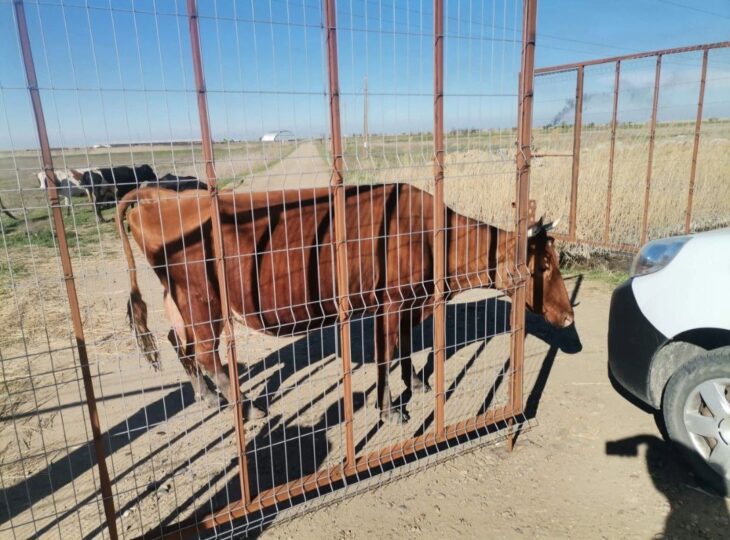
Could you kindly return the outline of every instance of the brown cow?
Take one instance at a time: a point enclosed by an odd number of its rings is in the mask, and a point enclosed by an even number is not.
[[[234,316],[248,327],[275,335],[304,333],[337,321],[332,191],[327,188],[309,189],[235,194],[226,190],[219,194],[229,297]],[[374,313],[378,400],[381,418],[406,421],[405,411],[392,408],[387,376],[396,347],[400,341],[401,371],[407,388],[430,389],[417,378],[410,361],[411,329],[432,313],[434,286],[433,196],[407,183],[346,188],[346,231],[347,235],[349,302],[353,311]],[[117,227],[123,241],[130,273],[131,287],[129,317],[139,343],[150,363],[158,364],[157,346],[146,324],[147,312],[137,284],[135,263],[124,225],[126,211],[135,201],[139,205],[126,216],[134,238],[163,284],[165,307],[173,327],[169,337],[192,380],[198,398],[218,400],[202,379],[200,368],[214,380],[220,392],[229,397],[229,381],[217,353],[222,326],[220,295],[214,269],[210,198],[204,190],[179,193],[157,188],[142,188],[124,196],[118,208]],[[511,294],[518,274],[514,267],[515,235],[447,210],[447,298],[463,290],[480,287],[497,288]],[[573,311],[558,265],[558,258],[542,221],[529,229],[528,258],[532,278],[528,280],[527,308],[542,314],[552,324],[561,328],[572,324]]]

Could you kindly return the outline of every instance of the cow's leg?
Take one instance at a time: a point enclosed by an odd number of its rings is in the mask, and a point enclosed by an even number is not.
[[[377,368],[377,394],[381,420],[402,423],[407,422],[408,416],[401,406],[394,409],[388,382],[389,369],[397,342],[400,322],[400,315],[396,306],[386,305],[382,314],[375,314],[375,357]]]
[[[183,367],[190,378],[194,392],[197,401],[204,401],[207,405],[218,406],[218,397],[216,393],[211,390],[204,380],[203,374],[200,370],[195,360],[194,347],[186,339],[182,339],[173,327],[168,334],[168,339],[173,347]]]
[[[99,222],[108,222],[103,216],[101,212],[102,210],[102,205],[99,201],[98,190],[95,186],[93,189],[93,205],[96,216]]]
[[[221,324],[204,323],[196,325],[195,332],[195,354],[196,360],[199,365],[215,383],[219,391],[227,400],[230,406],[234,404],[232,397],[232,383],[221,363],[218,348],[220,341]],[[244,416],[248,419],[259,419],[265,417],[266,413],[257,407],[249,400],[243,398]]]
[[[402,379],[408,390],[425,393],[431,390],[431,388],[427,381],[422,381],[417,375],[413,366],[411,355],[412,353],[412,335],[413,331],[412,318],[414,314],[409,312],[401,317],[400,333],[398,346],[400,358],[401,372]]]
[[[219,400],[217,395],[206,383],[195,359],[194,340],[194,335],[184,321],[177,306],[172,299],[169,293],[165,291],[163,301],[168,318],[173,326],[168,333],[168,339],[173,347],[183,367],[190,378],[194,391],[196,400],[203,401],[210,406],[218,406]]]

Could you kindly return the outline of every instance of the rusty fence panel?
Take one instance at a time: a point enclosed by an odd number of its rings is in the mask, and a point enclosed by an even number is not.
[[[537,0],[494,5],[494,10],[454,10],[447,1],[434,0],[432,9],[396,9],[385,15],[366,3],[282,1],[282,10],[226,0],[178,2],[132,8],[15,1],[23,84],[4,80],[0,89],[1,141],[0,192],[4,205],[18,220],[0,216],[0,285],[10,284],[0,315],[9,332],[0,342],[0,367],[9,396],[0,423],[14,438],[0,465],[5,500],[0,509],[0,535],[133,538],[228,537],[263,529],[284,512],[293,515],[489,442],[514,446],[518,434],[533,425],[526,403],[539,397],[537,379],[550,345],[529,334],[525,317],[529,279],[528,229],[536,220],[530,193]],[[504,24],[511,29],[502,40],[485,39],[484,29]],[[580,133],[571,156],[578,190]],[[67,294],[59,296],[49,278],[56,270]],[[26,116],[12,92],[31,97]],[[30,119],[41,146],[26,141]]]
[[[528,218],[531,212],[529,197],[532,133],[535,46],[536,42],[537,0],[529,0],[524,3],[521,64],[520,73],[518,134],[516,160],[517,172],[517,180],[515,206],[516,237],[515,248],[515,273],[520,279],[515,289],[512,311],[512,333],[510,345],[510,404],[513,414],[517,419],[523,412],[524,371],[525,341],[526,337],[525,320],[526,283],[530,272],[527,266],[527,242]],[[514,445],[515,438],[510,437],[510,448]]]
[[[692,215],[692,206],[695,186],[699,146],[703,114],[703,109],[707,72],[709,49],[704,49],[703,54],[698,101],[694,133],[691,170],[690,174],[687,203],[685,215],[685,233],[689,233],[691,229]]]
[[[88,411],[90,425],[93,435],[93,443],[96,460],[96,467],[99,477],[99,489],[101,493],[106,521],[105,525],[109,535],[113,539],[118,538],[114,502],[106,459],[105,444],[102,434],[94,387],[86,345],[86,341],[67,236],[57,191],[57,181],[46,126],[46,122],[40,95],[23,2],[16,0],[14,4],[14,12],[21,46],[27,86],[32,106],[42,158],[43,170],[48,180],[47,187],[47,194],[52,213],[53,231],[57,240],[68,302],[81,372]]]
[[[446,210],[444,204],[444,161],[445,157],[444,136],[444,8],[442,0],[434,0],[434,7],[434,192],[434,241],[435,245],[434,278],[435,282],[434,311],[435,399],[435,435],[438,441],[443,439],[444,423],[444,370],[446,343],[445,296],[446,234],[445,225]]]
[[[197,0],[187,0],[187,10],[193,69],[195,81],[205,175],[211,206],[211,216],[213,243],[213,253],[215,260],[215,275],[220,287],[220,298],[224,328],[227,345],[226,354],[230,381],[239,381],[235,334],[233,328],[233,318],[228,297],[229,283],[225,262],[226,256],[224,247],[214,155],[202,61],[198,19]],[[229,401],[233,406],[233,416],[237,442],[239,481],[244,504],[250,503],[250,495],[246,455],[245,432],[240,386],[232,383]]]
[[[712,87],[714,82],[707,70],[714,56],[730,49],[730,42],[719,42],[678,48],[658,50],[539,68],[535,70],[538,95],[547,94],[547,103],[558,91],[548,85],[549,77],[569,77],[575,74],[575,96],[566,99],[564,110],[554,116],[561,119],[568,109],[575,114],[573,122],[569,127],[572,138],[570,153],[567,141],[546,151],[538,150],[534,155],[547,170],[558,170],[555,158],[572,157],[570,192],[566,205],[548,200],[545,190],[534,194],[539,211],[563,211],[567,218],[567,231],[559,230],[555,236],[566,242],[594,249],[636,251],[648,240],[661,235],[687,233],[696,230],[726,225],[726,209],[707,195],[718,181],[720,171],[713,153],[706,154],[708,180],[702,185],[705,192],[703,218],[694,223],[693,209],[701,160],[701,134],[708,119],[703,117],[706,86]],[[682,106],[687,118],[674,116],[667,120],[660,119],[665,99],[660,89],[665,86],[670,89],[697,83],[698,91],[695,103],[685,96]],[[644,137],[646,141],[643,152],[645,172],[641,197],[633,196],[639,213],[626,207],[627,201],[624,193],[617,193],[617,189],[626,190],[625,180],[618,179],[633,173],[639,164],[622,160],[639,158],[639,143]],[[677,156],[682,156],[681,141],[669,143],[663,134],[661,145],[662,158],[657,162],[657,131],[672,129],[679,134],[688,120],[692,109],[691,158],[667,156],[667,144],[675,144]],[[652,86],[637,87],[636,76],[625,85],[621,79],[638,72],[640,62],[653,60]],[[643,95],[651,96],[647,119],[637,119],[637,103]],[[539,176],[538,185],[560,178],[565,172],[561,167],[558,175]],[[597,145],[605,125],[607,154]],[[671,212],[662,207],[668,196],[677,198]],[[534,120],[543,129],[557,129],[545,123],[551,116]],[[636,131],[636,140],[622,141],[622,133]],[[662,76],[662,62],[675,69],[670,75]],[[613,66],[612,89],[608,89],[608,69]],[[603,110],[610,111],[610,118],[596,122]],[[653,177],[658,174],[661,186],[655,191]],[[681,218],[671,218],[679,207],[684,209]],[[676,98],[665,106],[670,109],[678,107]],[[672,180],[664,177],[684,174],[685,167],[688,175]],[[639,136],[640,125],[645,122],[646,133]],[[678,161],[667,173],[669,160]],[[649,79],[648,69],[641,72],[644,79]],[[676,66],[688,66],[684,71],[678,72]],[[653,200],[661,203],[655,210]],[[693,74],[696,60],[697,79]],[[594,219],[582,222],[587,216]],[[582,204],[593,205],[583,209]]]

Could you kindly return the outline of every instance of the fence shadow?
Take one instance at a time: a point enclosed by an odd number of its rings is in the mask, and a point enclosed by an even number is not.
[[[317,472],[330,456],[331,447],[326,435],[327,428],[339,424],[342,418],[342,400],[338,399],[313,426],[291,425],[280,416],[272,418],[256,438],[247,445],[249,478],[258,479],[251,488],[253,496],[284,482]],[[447,360],[461,348],[477,342],[482,344],[470,357],[447,389],[447,399],[456,389],[493,335],[510,332],[510,302],[496,298],[448,305],[446,321],[447,335]],[[334,328],[308,336],[274,353],[252,368],[253,372],[273,367],[273,361],[281,362],[280,373],[270,377],[267,392],[281,387],[281,382],[312,363],[335,353],[335,339]],[[528,401],[533,405],[530,412],[534,415],[558,350],[573,354],[579,352],[582,346],[574,326],[563,330],[555,329],[539,316],[531,314],[527,322],[527,332],[550,344],[550,349],[544,360],[538,382]],[[367,317],[352,321],[352,335],[365,340],[361,342],[353,342],[353,362],[358,366],[372,361],[373,347],[371,338],[373,330],[372,318]],[[241,497],[237,475],[212,497],[213,505],[209,500],[194,512],[191,521],[199,519],[210,512],[211,507],[221,507]],[[298,500],[280,503],[265,511],[245,518],[246,522],[253,530],[262,531],[274,520],[280,511],[308,498],[304,496]],[[413,353],[433,347],[432,320],[429,318],[413,330]],[[487,410],[504,378],[506,363],[486,395],[480,412]],[[355,409],[360,409],[375,388],[374,383],[366,392],[353,394]],[[362,450],[367,439],[373,436],[383,424],[376,420],[365,439],[357,444],[358,451]],[[433,355],[431,354],[420,376],[427,380],[433,372]],[[583,276],[578,276],[572,295],[572,301],[577,298]],[[340,488],[340,484],[326,486],[318,491],[318,495]],[[422,425],[416,427],[415,436],[428,430],[429,419]],[[163,525],[168,525],[179,515],[176,511],[163,521]],[[406,404],[409,396],[405,394],[396,399]],[[231,530],[229,524],[216,533]],[[303,411],[289,416],[291,422]],[[336,383],[325,394],[338,388]],[[307,346],[313,345],[306,357]],[[298,360],[298,353],[304,355],[302,360]],[[306,404],[303,410],[310,408],[312,404]]]
[[[699,487],[688,467],[681,459],[675,447],[654,435],[642,434],[615,441],[607,441],[605,450],[607,455],[623,457],[639,457],[639,449],[645,447],[645,459],[648,472],[657,491],[661,493],[668,501],[670,508],[665,521],[665,527],[661,538],[689,538],[693,537],[718,538],[727,537],[727,533],[730,528],[730,518],[725,499],[728,493],[722,493],[718,496],[706,492]]]
[[[549,349],[541,363],[539,372],[525,403],[524,416],[526,420],[534,419],[537,415],[538,409],[558,352],[561,351],[567,354],[578,354],[582,349],[582,344],[578,333],[575,324],[565,329],[558,329],[546,323],[544,319],[528,311],[526,315],[526,332],[540,339],[549,345]],[[565,281],[576,280],[570,295],[570,301],[573,306],[577,305],[577,301],[584,277],[582,273],[570,278],[565,278]],[[519,428],[515,434],[515,443],[522,432]]]
[[[294,342],[274,352],[251,366],[239,365],[242,383],[278,365],[276,372],[269,376],[253,401],[260,407],[266,409],[275,401],[285,396],[291,389],[284,386],[285,381],[300,371],[311,367],[336,353],[336,330],[332,325],[312,332]],[[460,348],[475,342],[487,340],[495,335],[509,332],[510,303],[497,297],[484,300],[447,305],[446,313],[447,339],[446,359],[452,357]],[[366,364],[374,363],[374,318],[370,315],[354,317],[351,321],[351,358],[354,369]],[[433,348],[433,318],[429,317],[413,328],[412,349],[413,354]],[[433,373],[433,356],[431,353],[419,377],[426,382]],[[319,365],[307,377],[319,371],[323,366]],[[391,368],[396,369],[396,361]]]
[[[282,483],[317,471],[328,458],[331,450],[326,429],[341,422],[341,398],[329,406],[319,420],[311,425],[300,425],[293,422],[304,412],[337,391],[338,383],[334,382],[325,392],[285,419],[279,416],[270,419],[257,436],[248,442],[250,477],[259,479],[252,490],[254,495]],[[510,332],[510,303],[497,297],[484,300],[447,305],[447,359],[451,358],[459,349],[475,342],[482,343],[480,349],[471,356],[448,390],[447,399],[465,377],[470,367],[493,335]],[[314,366],[304,380],[325,367],[323,360],[333,361],[336,343],[335,329],[330,327],[310,334],[272,353],[248,369],[241,365],[242,378],[246,379],[278,365],[279,369],[265,380],[260,399],[275,396],[279,400],[290,390],[283,386],[285,381],[302,369]],[[26,479],[3,490],[2,497],[9,503],[0,508],[0,523],[5,523],[94,467],[96,459],[85,444]],[[130,445],[157,424],[165,422],[195,402],[191,387],[186,382],[164,396],[141,408],[103,434],[108,457]],[[373,317],[362,317],[352,322],[354,367],[373,362]],[[552,364],[558,348],[568,348],[565,332],[553,329],[540,316],[528,316],[527,331],[552,345],[543,365]],[[433,344],[432,318],[414,328],[412,348],[414,353],[431,348]],[[92,493],[41,530],[39,534],[52,530],[61,521],[96,498]],[[240,496],[236,480],[214,496],[213,500],[223,503]],[[112,482],[117,482],[160,452],[162,448],[142,457],[127,470],[117,473]],[[504,377],[498,377],[487,394],[482,409],[488,408]],[[366,393],[355,393],[353,397],[356,410],[364,406],[369,393],[375,390],[374,383]],[[199,454],[199,458],[234,432],[231,428],[221,437],[216,437]],[[426,380],[433,372],[433,357],[431,353],[420,376]],[[186,432],[196,429],[218,412],[213,411]],[[209,513],[212,505],[209,500],[194,515]],[[197,501],[198,493],[182,504],[183,508]],[[368,436],[373,436],[381,426],[376,422]],[[530,398],[537,404],[542,391],[535,393]],[[396,399],[406,404],[409,396],[405,394]],[[423,432],[428,426],[424,425],[413,428]],[[119,516],[125,511],[127,507],[116,509]],[[154,496],[154,488],[146,495]],[[548,368],[543,378],[550,374]]]
[[[70,452],[65,456],[50,463],[42,469],[12,486],[4,488],[0,494],[0,498],[7,502],[0,507],[0,525],[5,523],[28,509],[36,503],[72,482],[78,477],[96,466],[96,458],[91,448],[92,442],[90,441]],[[110,456],[129,445],[144,435],[158,424],[167,420],[195,402],[193,391],[188,382],[151,403],[142,407],[124,420],[115,425],[102,435],[105,445],[106,456]],[[57,520],[42,529],[38,529],[38,534],[53,529],[58,521],[75,512],[83,505],[93,501],[97,497],[95,493],[82,500],[70,510],[62,514]],[[136,467],[152,459],[157,452],[152,452],[140,457],[131,468],[116,475],[114,482],[119,481]]]

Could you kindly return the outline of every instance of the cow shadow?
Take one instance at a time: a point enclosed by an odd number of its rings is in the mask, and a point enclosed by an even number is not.
[[[327,439],[327,430],[341,421],[341,399],[329,406],[324,414],[312,425],[299,425],[295,420],[337,390],[340,383],[338,379],[321,395],[310,401],[287,419],[272,417],[246,447],[253,457],[249,461],[249,476],[258,480],[252,491],[254,495],[281,483],[318,471],[329,457],[332,449]],[[285,381],[302,370],[308,369],[307,375],[298,382],[297,387],[336,360],[337,337],[333,326],[310,333],[249,366],[239,366],[243,382],[276,366],[275,374],[266,377],[258,399],[268,405],[294,389],[285,385]],[[446,360],[463,347],[476,342],[481,343],[447,390],[447,399],[466,375],[470,367],[492,337],[510,332],[510,303],[502,298],[490,298],[485,300],[448,304],[446,311]],[[85,444],[25,479],[2,490],[2,498],[8,503],[0,506],[0,524],[6,523],[94,467],[96,463],[94,455]],[[102,434],[108,458],[134,442],[196,402],[189,383],[183,383],[165,395],[140,408]],[[580,350],[580,341],[574,329],[556,330],[541,318],[528,313],[525,329],[551,346],[540,373],[546,380],[557,351],[576,352]],[[372,316],[363,316],[352,320],[352,359],[354,368],[372,363],[374,355],[374,325]],[[155,457],[167,447],[204,424],[220,411],[211,410],[192,426],[159,448],[138,457],[126,470],[115,471],[114,484],[133,474],[136,468]],[[430,317],[414,328],[412,347],[413,354],[433,347],[433,323]],[[91,494],[57,516],[37,532],[41,535],[52,530],[83,506],[94,503],[97,494]],[[228,468],[224,469],[178,507],[183,508],[193,505],[212,484],[225,476]],[[214,439],[185,463],[199,459],[234,433],[232,428]],[[230,485],[216,495],[215,501],[221,503],[237,499],[236,485]],[[355,409],[361,408],[375,388],[374,384],[364,393],[353,393]],[[500,376],[486,394],[482,409],[486,410],[502,380]],[[433,355],[430,354],[419,376],[427,380],[433,373]],[[214,507],[208,501],[199,511],[208,514]],[[537,404],[541,393],[533,390],[530,399]],[[116,510],[120,516],[138,500]],[[405,403],[410,398],[405,392],[396,400]],[[178,511],[161,522],[169,523],[178,516]],[[169,473],[169,479],[182,471],[174,470]],[[154,496],[156,486],[151,486],[149,494]],[[420,432],[425,431],[429,424],[420,426]],[[163,484],[167,477],[157,480]]]
[[[667,500],[669,508],[661,538],[725,538],[730,527],[730,515],[724,497],[728,496],[727,492],[714,495],[703,490],[679,455],[676,447],[653,435],[642,434],[606,443],[606,454],[610,456],[631,457],[640,457],[639,449],[645,447],[644,457],[647,469],[654,486]]]
[[[264,372],[276,368],[267,378],[253,400],[256,405],[267,411],[274,402],[285,397],[295,386],[286,386],[286,381],[300,371],[309,369],[307,376],[297,382],[298,386],[319,372],[336,359],[337,343],[336,327],[328,326],[309,333],[296,341],[273,352],[250,366],[239,364],[240,382],[244,384]],[[511,303],[496,296],[483,300],[446,304],[446,360],[450,358],[462,348],[478,342],[485,346],[493,337],[511,332]],[[582,346],[574,325],[566,329],[558,329],[549,324],[540,316],[528,311],[526,315],[526,332],[542,340],[551,347],[544,363],[551,364],[542,379],[547,378],[558,350],[574,355],[581,350]],[[351,319],[351,360],[354,369],[374,362],[374,318],[370,315],[360,316]],[[413,328],[412,354],[433,348],[433,317],[429,317]],[[417,377],[428,382],[434,371],[434,353],[429,353],[425,364]],[[580,277],[573,292],[573,302],[577,296],[580,285]],[[391,364],[391,370],[397,370],[398,361]],[[410,396],[406,394],[398,399],[406,402]]]
[[[340,399],[313,425],[292,425],[288,423],[313,406],[310,402],[286,421],[278,415],[270,419],[248,448],[248,470],[252,496],[292,480],[321,471],[326,461],[332,461],[332,446],[327,437],[327,431],[342,421],[342,399]],[[486,300],[449,304],[446,311],[446,359],[452,358],[462,347],[479,342],[479,346],[472,353],[445,391],[447,400],[467,375],[469,370],[492,338],[510,332],[510,303],[500,298],[490,298]],[[247,375],[254,376],[278,364],[279,371],[267,380],[262,394],[271,396],[279,391],[279,400],[288,390],[281,383],[303,369],[336,354],[335,329],[329,328],[307,336],[273,353],[250,367]],[[536,315],[527,313],[526,332],[544,341],[550,346],[537,381],[528,398],[528,413],[534,415],[558,350],[573,355],[583,349],[575,326],[558,330]],[[256,536],[275,520],[281,511],[308,499],[330,492],[344,485],[344,480],[318,487],[315,495],[300,495],[289,500],[284,499],[257,513],[249,514],[241,520],[225,523],[210,534],[224,534],[246,529],[248,535]],[[360,366],[373,362],[373,317],[363,317],[351,322],[353,365]],[[196,510],[190,520],[194,522],[210,512],[211,507],[220,508],[241,497],[238,477],[234,476],[228,484],[213,496],[214,505],[208,502]],[[412,352],[416,352],[433,348],[433,325],[430,317],[413,329]],[[507,363],[487,391],[479,413],[488,410],[507,372]],[[374,381],[367,391],[353,393],[355,411],[362,407],[375,387]],[[371,431],[355,446],[356,453],[363,450],[363,443],[370,439],[382,424],[376,419]],[[433,354],[430,354],[419,376],[428,379],[433,373]],[[432,414],[419,426],[414,425],[415,436],[425,433],[434,420]],[[576,300],[582,279],[578,276],[571,299]],[[315,398],[314,403],[329,392],[340,391],[336,382],[329,390]],[[407,402],[409,397],[406,390],[396,401]],[[178,514],[170,514],[164,523],[170,525]],[[388,463],[384,469],[396,466]]]

